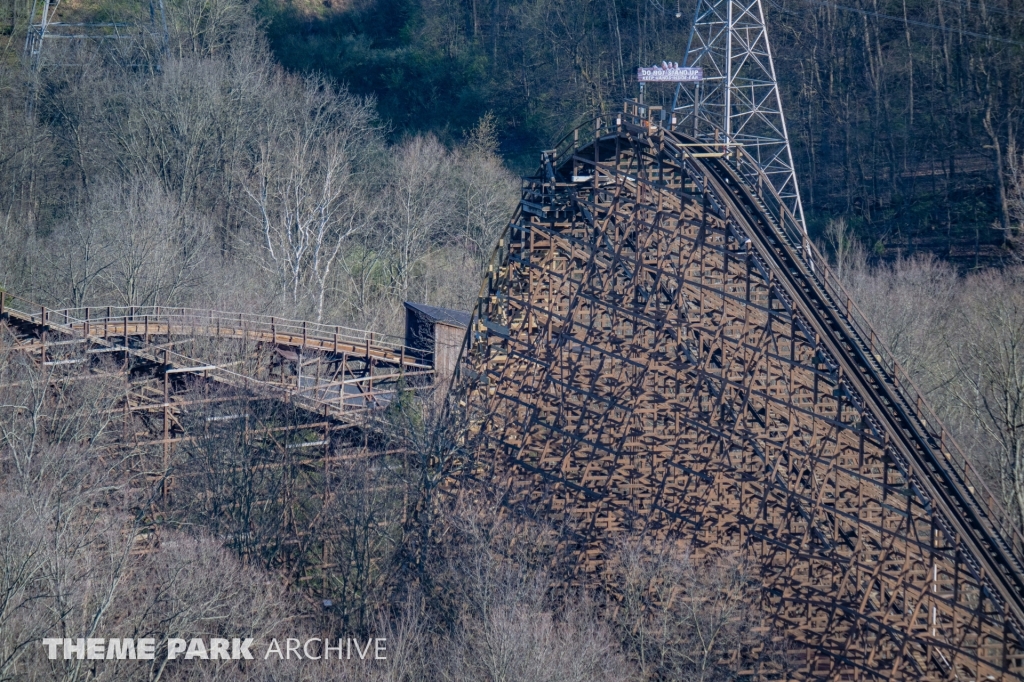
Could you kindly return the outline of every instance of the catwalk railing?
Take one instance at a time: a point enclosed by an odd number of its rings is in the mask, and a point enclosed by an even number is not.
[[[421,360],[429,353],[403,345],[398,337],[346,327],[263,315],[160,306],[142,307],[115,306],[50,309],[6,292],[0,292],[0,320],[5,316],[48,329],[74,340],[105,343],[106,350],[141,356],[166,366],[168,372],[199,374],[219,382],[297,402],[320,414],[351,419],[388,404],[400,384],[404,390],[421,390],[432,383],[433,368]],[[298,371],[289,383],[267,381],[231,369],[238,363],[215,364],[165,346],[150,346],[150,339],[157,337],[206,337],[255,341],[293,349]],[[333,377],[302,375],[302,352],[329,357],[336,367]],[[47,339],[43,337],[39,345],[46,363]],[[136,348],[129,343],[129,338],[143,340]],[[79,360],[58,360],[47,364],[75,362]]]

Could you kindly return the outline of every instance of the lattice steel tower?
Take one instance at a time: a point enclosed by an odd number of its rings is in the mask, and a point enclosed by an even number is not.
[[[57,20],[57,12],[62,0],[33,0],[30,10],[29,23],[23,52],[23,56],[35,71],[41,69],[44,41],[59,39],[63,41],[95,41],[137,39],[139,35],[158,39],[162,54],[167,52],[169,39],[167,19],[163,0],[149,0],[149,30],[137,15],[133,21],[119,22],[65,22]],[[145,6],[138,3],[135,9],[140,9]]]
[[[677,89],[673,107],[679,121],[679,130],[702,141],[740,143],[758,161],[787,207],[806,232],[806,227],[761,0],[699,0],[684,65],[704,68],[703,82],[681,84]]]

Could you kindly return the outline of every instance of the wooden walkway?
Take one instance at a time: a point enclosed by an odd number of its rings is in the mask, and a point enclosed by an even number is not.
[[[422,360],[426,353],[403,345],[398,338],[345,327],[252,314],[170,307],[96,307],[65,309],[48,309],[6,292],[0,292],[0,320],[35,328],[15,349],[39,355],[45,366],[81,364],[93,353],[123,353],[159,365],[164,375],[193,374],[264,395],[295,401],[322,415],[348,422],[361,421],[367,413],[389,404],[399,385],[421,389],[432,384],[433,368]],[[277,380],[268,379],[274,368],[263,366],[247,372],[239,370],[240,360],[223,363],[174,349],[183,340],[201,338],[246,341],[258,346],[275,348],[279,359]],[[315,362],[315,372],[303,374],[305,366]]]

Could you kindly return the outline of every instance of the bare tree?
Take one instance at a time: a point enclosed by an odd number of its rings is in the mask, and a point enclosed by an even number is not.
[[[12,350],[0,354],[0,445],[3,453],[3,484],[28,494],[50,478],[60,478],[71,453],[84,458],[116,437],[113,428],[113,408],[122,395],[123,387],[114,377],[101,371],[90,381],[84,381],[65,366],[39,367],[29,358]]]
[[[841,279],[845,278],[853,268],[863,268],[865,259],[862,245],[853,233],[844,217],[839,217],[827,223],[824,234],[828,246],[833,255],[836,275]]]
[[[126,569],[135,529],[134,519],[96,510],[106,507],[125,483],[119,457],[102,458],[98,456],[113,439],[110,414],[121,393],[117,382],[102,373],[86,382],[65,367],[40,367],[21,354],[6,355],[0,359],[0,515],[3,519],[0,558],[0,680],[20,676],[27,647],[35,647],[58,626],[74,621],[86,632],[94,632],[110,608]]]
[[[119,432],[110,421],[124,413],[116,407],[124,397],[124,386],[107,366],[94,373],[79,373],[73,364],[41,368],[22,355],[5,355],[0,358],[0,680],[60,680],[189,679],[194,672],[159,655],[153,660],[49,660],[41,643],[42,638],[153,637],[164,648],[168,637],[265,636],[302,612],[291,602],[280,579],[240,562],[216,541],[161,530],[158,544],[143,536],[138,509],[149,509],[146,487],[132,480],[130,463],[139,461],[130,444],[118,443]],[[247,675],[232,661],[210,664],[221,679],[247,679]],[[289,635],[303,632],[307,624],[290,627]]]
[[[132,178],[125,182],[103,182],[93,192],[92,220],[100,227],[103,251],[111,262],[103,267],[98,275],[122,304],[127,306],[158,305],[177,298],[183,291],[198,284],[202,266],[209,252],[209,229],[205,219],[185,210],[164,192],[156,178]]]
[[[699,561],[671,546],[648,547],[638,537],[622,542],[613,554],[616,563],[613,574],[623,593],[616,620],[627,642],[631,656],[639,666],[643,677],[650,679],[682,679],[703,681],[732,679],[737,668],[744,654],[762,657],[767,639],[762,632],[757,586],[738,555],[724,555]]]
[[[1017,147],[1012,134],[1007,150],[1007,183],[1006,198],[1008,222],[1005,235],[1016,260],[1024,260],[1024,156]]]
[[[948,334],[957,330],[951,326],[952,310],[957,306],[957,297],[962,285],[955,270],[948,264],[928,256],[919,256],[881,265],[872,269],[863,264],[851,268],[845,274],[846,286],[882,341],[940,410],[946,410],[951,402],[948,391],[956,371],[948,351]]]
[[[1003,273],[990,272],[974,276],[959,306],[958,333],[953,336],[953,355],[957,363],[961,385],[958,398],[987,436],[993,450],[998,486],[1008,507],[1016,512],[1020,524],[1024,528],[1024,292],[1024,272],[1017,269]]]
[[[301,99],[292,105],[280,101],[282,111],[267,122],[254,158],[254,169],[247,191],[253,205],[252,214],[258,222],[264,263],[277,277],[290,303],[297,307],[308,290],[314,295],[317,320],[322,319],[325,299],[336,262],[346,241],[362,228],[373,212],[372,205],[359,183],[359,164],[366,138],[376,134],[371,122],[372,104],[336,90],[323,79],[312,77],[305,81]]]
[[[365,230],[352,245],[341,264],[351,289],[350,304],[357,323],[368,328],[381,328],[385,326],[386,321],[381,319],[382,307],[391,307],[390,291],[386,285],[385,263],[386,247],[384,236],[377,230]]]
[[[408,299],[419,266],[439,242],[442,242],[451,225],[455,198],[450,178],[451,164],[447,150],[432,136],[418,137],[410,139],[394,151],[394,164],[391,177],[384,191],[388,199],[382,221],[388,249],[388,267],[395,297],[399,300]]]
[[[430,582],[427,571],[435,525],[440,507],[440,489],[468,463],[469,455],[465,446],[468,424],[465,412],[458,403],[458,398],[441,386],[428,393],[417,396],[412,389],[401,390],[375,424],[387,448],[403,453],[402,473],[408,502],[406,545],[403,549],[408,567],[418,580]]]
[[[249,11],[244,4],[235,0],[165,0],[169,24],[169,29],[172,33],[173,47],[179,57],[190,55],[205,57],[216,55],[226,51],[231,40],[245,27],[249,27],[253,23]]]
[[[480,267],[488,259],[500,233],[513,211],[519,187],[518,179],[505,169],[497,153],[497,128],[494,115],[488,114],[481,118],[476,127],[470,132],[466,145],[458,151],[456,180],[458,220],[455,235],[469,257]]]
[[[101,275],[114,264],[113,254],[108,250],[102,229],[85,210],[74,216],[71,222],[61,227],[58,233],[48,244],[47,263],[58,276],[47,279],[43,284],[50,300],[64,302],[73,307],[83,307],[98,288]]]
[[[432,588],[437,596],[430,605],[435,619],[441,623],[436,642],[445,646],[450,655],[432,661],[439,679],[466,679],[494,681],[584,682],[634,679],[634,672],[625,659],[617,636],[585,593],[562,594],[560,598],[552,594],[553,575],[543,568],[547,551],[534,533],[546,534],[543,523],[522,522],[493,507],[472,502],[452,506],[437,530],[444,537],[443,556],[433,566]]]

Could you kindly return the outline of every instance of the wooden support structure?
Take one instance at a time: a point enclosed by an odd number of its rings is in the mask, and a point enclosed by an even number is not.
[[[726,156],[681,134],[663,130],[627,105],[615,132],[570,142],[547,154],[537,177],[524,180],[520,205],[493,257],[456,381],[470,412],[473,461],[458,484],[492,490],[510,509],[548,519],[571,533],[581,583],[599,578],[617,538],[633,533],[686,546],[698,558],[734,551],[743,554],[762,583],[762,605],[772,629],[787,634],[795,679],[1019,680],[1024,673],[1024,542],[965,458],[943,456],[951,441],[903,369],[894,363],[752,160],[740,152]],[[760,675],[780,674],[764,663]]]
[[[541,174],[524,180],[520,207],[498,244],[454,379],[470,423],[461,477],[447,484],[496,491],[510,509],[548,519],[567,531],[579,582],[601,580],[611,548],[626,533],[686,546],[698,559],[733,551],[745,556],[759,580],[766,628],[786,634],[793,679],[1018,680],[1024,675],[1024,537],[834,277],[754,159],[726,143],[703,145],[644,117],[657,108],[628,104],[610,128],[598,120],[544,155]],[[366,455],[369,416],[404,391],[428,387],[434,373],[423,351],[372,333],[274,317],[180,309],[107,307],[100,321],[89,308],[51,311],[0,291],[0,319],[21,337],[18,348],[60,374],[98,366],[109,354],[124,355],[123,443],[133,443],[136,479],[160,484],[161,523],[173,517],[176,485],[206,485],[181,498],[210,500],[245,488],[205,480],[199,470],[172,473],[210,448],[255,455],[218,473],[259,472],[265,527],[273,538],[236,530],[234,545],[329,593],[342,545],[323,534],[319,545],[309,541],[342,483],[341,464]],[[230,516],[254,501],[226,499],[220,511]],[[750,650],[763,680],[780,673]],[[215,339],[211,350],[194,351],[199,337]],[[305,361],[316,361],[314,376],[302,372]]]
[[[276,566],[301,584],[312,581],[326,598],[350,584],[345,534],[358,530],[325,523],[323,512],[341,496],[362,494],[348,483],[355,465],[385,473],[393,468],[384,461],[397,456],[394,450],[368,449],[366,431],[376,427],[372,411],[390,404],[399,391],[431,391],[433,369],[397,339],[353,329],[244,314],[162,308],[92,308],[51,310],[0,291],[0,322],[18,337],[13,349],[46,364],[48,380],[59,383],[123,379],[123,396],[116,409],[102,409],[96,414],[122,421],[109,442],[90,446],[100,456],[121,451],[126,480],[137,486],[153,486],[138,493],[140,499],[151,499],[145,532],[151,543],[163,527],[203,521],[180,516],[198,500],[219,500],[221,514],[259,514],[258,533],[249,530],[226,536],[228,544],[270,566]],[[208,470],[202,466],[211,447],[234,453],[242,442],[242,450],[256,453],[252,460]],[[390,533],[407,515],[397,507],[410,497],[399,490],[391,494]],[[217,477],[250,477],[252,485],[217,487]],[[204,336],[214,340],[198,355],[193,341]],[[255,499],[230,500],[247,489]],[[112,354],[119,359],[115,366],[103,365]],[[417,377],[415,385],[402,384],[404,377]],[[303,371],[301,364],[316,363],[313,371]]]

